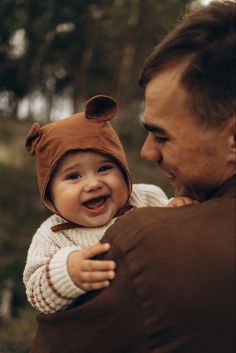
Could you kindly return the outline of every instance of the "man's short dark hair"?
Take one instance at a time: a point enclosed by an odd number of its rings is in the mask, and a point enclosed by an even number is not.
[[[180,82],[188,94],[188,107],[192,113],[200,123],[210,127],[215,127],[219,126],[231,118],[235,113],[235,26],[236,22],[235,15],[235,1],[226,0],[228,1],[215,1],[186,16],[183,20],[153,51],[145,62],[139,79],[139,83],[141,87],[145,88],[149,81],[153,79],[157,74],[163,71],[167,68],[177,66],[179,61],[189,60],[189,63],[184,70],[181,77]]]

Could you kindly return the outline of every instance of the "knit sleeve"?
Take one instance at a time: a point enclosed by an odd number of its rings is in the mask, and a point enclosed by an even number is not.
[[[163,190],[159,187],[151,184],[134,184],[133,187],[129,202],[132,206],[137,207],[165,207],[169,201],[166,195]]]
[[[52,216],[42,224],[35,234],[29,248],[25,267],[23,275],[23,279],[26,289],[26,293],[29,303],[38,310],[44,313],[51,313],[64,309],[72,303],[76,298],[84,293],[84,291],[76,286],[70,278],[67,268],[67,260],[70,253],[81,248],[68,242],[61,234],[51,232],[51,227],[57,223],[57,216]]]

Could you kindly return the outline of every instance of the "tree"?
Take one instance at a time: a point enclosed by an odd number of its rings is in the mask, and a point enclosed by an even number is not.
[[[74,110],[79,110],[80,102],[95,94],[109,93],[114,95],[126,104],[135,99],[140,99],[140,91],[136,82],[143,60],[154,45],[158,43],[167,30],[172,27],[191,0],[168,0],[164,2],[151,0],[93,0],[83,1],[49,0],[45,1],[35,0],[22,0],[14,1],[1,0],[0,9],[1,48],[0,55],[0,90],[5,90],[11,92],[13,113],[17,110],[17,102],[23,97],[35,91],[41,92],[47,98],[48,112],[48,120],[50,116],[50,108],[55,95],[62,93],[69,89],[74,102]],[[20,55],[14,54],[13,38],[20,30],[24,35],[24,44],[25,48]]]

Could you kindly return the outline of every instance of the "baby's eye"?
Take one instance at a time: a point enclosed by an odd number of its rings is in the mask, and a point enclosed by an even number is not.
[[[71,180],[75,180],[80,178],[82,176],[80,174],[75,172],[76,173],[72,173],[68,175],[67,175],[66,179]]]
[[[103,165],[99,168],[98,172],[104,172],[109,170],[113,168],[113,165],[109,164],[105,164],[107,165]]]

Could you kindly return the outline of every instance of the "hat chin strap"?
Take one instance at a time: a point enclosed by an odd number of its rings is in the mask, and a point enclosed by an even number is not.
[[[57,233],[55,232],[59,232],[61,231],[75,228],[79,228],[84,227],[84,226],[77,224],[76,224],[72,222],[67,222],[63,223],[60,223],[55,225],[51,227],[52,232]]]
[[[55,213],[59,216],[63,218],[64,218],[55,207],[52,202],[49,198],[45,198],[45,200],[43,200],[43,204],[45,205],[47,209],[54,213]]]

